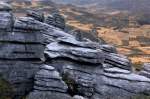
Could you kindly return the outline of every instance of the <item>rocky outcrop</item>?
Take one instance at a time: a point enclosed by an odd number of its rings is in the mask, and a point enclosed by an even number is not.
[[[67,93],[67,89],[68,89],[67,85],[63,82],[62,77],[60,77],[59,73],[56,71],[54,67],[46,65],[43,66],[39,69],[41,70],[37,72],[35,76],[34,89],[34,91],[30,93],[27,99],[35,99],[33,98],[40,99],[50,99],[48,98],[55,99],[71,99],[71,97],[70,96],[65,93]]]
[[[12,8],[9,4],[2,2],[0,2],[0,11],[11,11],[12,9]]]
[[[144,76],[150,78],[150,63],[146,63],[143,65],[143,69],[142,72],[141,70],[139,74]]]
[[[101,99],[99,98],[108,99],[127,99],[131,98],[132,99],[132,97],[136,97],[138,95],[145,95],[145,96],[150,94],[150,88],[149,90],[150,83],[150,79],[147,78],[143,76],[138,75],[132,72],[127,70],[121,69],[114,67],[110,67],[112,68],[104,68],[104,71],[100,72],[97,73],[97,80],[96,78],[97,83],[95,89],[96,94],[94,96],[93,94],[93,99]]]
[[[63,16],[56,12],[57,13],[54,13],[50,15],[48,15],[46,19],[46,23],[55,27],[59,28],[63,30],[65,29],[65,20]]]
[[[31,17],[35,19],[36,20],[41,21],[39,22],[44,22],[44,13],[41,13],[37,11],[28,10],[30,11],[27,11],[27,17]]]
[[[65,32],[60,29],[55,27],[50,24],[40,22],[38,14],[37,15],[32,13],[26,17],[15,18],[11,12],[9,5],[3,3],[0,7],[0,24],[3,23],[5,24],[0,25],[0,47],[1,51],[0,56],[0,74],[2,78],[9,86],[8,88],[12,88],[13,94],[12,99],[20,99],[25,96],[27,96],[27,99],[129,99],[140,95],[145,96],[150,96],[150,87],[149,68],[149,64],[145,64],[143,70],[138,75],[132,71],[132,65],[129,59],[123,55],[117,54],[116,49],[112,46],[106,44],[93,42],[90,40],[79,40],[74,36]],[[60,19],[56,24],[59,25]]]
[[[18,98],[27,94],[32,88],[33,84],[33,80],[34,74],[38,69],[39,66],[37,62],[38,62],[43,58],[43,54],[44,46],[41,44],[42,40],[42,35],[40,31],[36,25],[36,21],[29,18],[21,18],[15,19],[11,11],[12,10],[9,5],[2,3],[4,4],[0,4],[0,52],[1,50],[0,57],[0,73],[2,77],[13,89],[13,96],[17,98]]]
[[[45,51],[45,53],[50,61],[48,61],[48,64],[53,66],[62,74],[65,79],[65,81],[69,87],[69,91],[70,93],[75,95],[77,94],[86,97],[90,99],[119,99],[123,96],[123,99],[128,99],[132,97],[132,96],[141,95],[149,95],[150,93],[150,87],[149,89],[150,83],[150,79],[147,78],[143,76],[141,76],[132,72],[131,64],[127,57],[114,53],[110,53],[103,51],[100,48],[102,47],[94,47],[94,42],[90,47],[90,42],[80,42],[75,39],[70,38],[70,41],[69,39],[61,38],[54,42],[55,43],[50,43],[47,47]]]
[[[105,56],[105,63],[112,65],[116,67],[123,68],[121,69],[131,70],[132,72],[132,68],[131,63],[127,57],[125,56],[113,53],[106,53]]]

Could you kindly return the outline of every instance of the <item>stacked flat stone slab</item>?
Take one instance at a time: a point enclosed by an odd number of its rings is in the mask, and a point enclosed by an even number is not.
[[[37,72],[35,76],[34,89],[35,90],[31,93],[29,95],[27,99],[32,99],[36,97],[36,99],[71,99],[71,97],[70,96],[65,93],[67,93],[67,89],[68,89],[67,85],[63,82],[62,77],[60,77],[59,73],[56,71],[54,67],[46,65],[44,65],[39,69],[41,70]]]
[[[12,7],[8,4],[3,2],[0,2],[0,11],[12,11]]]
[[[58,92],[65,93],[67,92],[67,88],[68,88],[66,84],[62,81],[62,79],[59,74],[55,69],[54,67],[46,65],[45,65],[41,67],[40,72],[39,70],[35,76],[35,81],[34,90],[41,91],[54,91]]]
[[[150,63],[146,63],[143,65],[143,69],[142,72],[141,70],[139,74],[144,76],[150,78]]]
[[[41,13],[37,11],[36,11],[31,10],[27,11],[27,16],[30,17],[35,18],[33,19],[37,20],[41,22],[44,22],[44,13]]]
[[[119,54],[111,53],[105,53],[105,63],[112,65],[116,67],[117,67],[128,70],[132,70],[132,68],[130,60],[125,56]]]
[[[73,87],[74,88],[69,90],[73,93],[74,91],[74,94],[82,95],[87,97],[91,97],[94,93],[94,88],[96,84],[95,77],[96,77],[94,73],[91,71],[93,70],[92,67],[90,71],[89,69],[91,68],[89,66],[85,66],[79,67],[81,66],[77,65],[73,64],[75,65],[70,65],[64,66],[64,70],[63,73],[65,77],[63,78],[68,79],[72,80],[67,82],[67,84]]]
[[[97,80],[96,78],[97,83],[95,88],[95,94],[94,94],[92,99],[124,99],[134,99],[141,95],[144,97],[144,96],[148,98],[148,97],[150,94],[150,79],[147,78],[143,76],[138,75],[132,72],[127,70],[114,67],[110,68],[107,67],[106,69],[105,67],[103,72],[97,72]]]
[[[18,98],[21,96],[23,96],[32,89],[33,79],[34,73],[39,69],[37,68],[41,65],[36,64],[36,62],[40,61],[41,58],[43,58],[43,54],[44,46],[41,44],[42,40],[42,35],[39,29],[34,29],[34,26],[36,26],[36,21],[32,20],[33,21],[26,19],[20,18],[16,20],[15,19],[11,11],[12,11],[11,7],[8,5],[4,3],[0,3],[0,52],[0,73],[5,80],[10,84],[13,89],[14,93],[14,97]],[[33,27],[33,29],[32,30],[29,28]]]
[[[5,80],[12,86],[14,93],[13,99],[20,99],[28,93],[29,93],[27,99],[74,99],[69,95],[76,96],[82,96],[80,97],[73,97],[75,98],[100,99],[130,99],[132,97],[139,95],[150,96],[150,78],[146,75],[149,74],[149,65],[145,65],[144,70],[144,77],[141,70],[141,75],[134,73],[131,68],[132,64],[130,62],[126,57],[116,53],[115,48],[107,45],[102,45],[98,43],[93,42],[89,40],[81,41],[77,40],[74,36],[67,33],[55,27],[42,22],[38,21],[31,17],[23,17],[15,19],[15,21],[10,8],[7,4],[1,4],[0,9],[0,22],[5,24],[0,25],[0,73]],[[47,46],[44,52],[43,49],[44,49],[43,42],[43,36],[45,37]],[[44,63],[49,65],[45,65],[39,63],[41,59],[43,59]],[[45,58],[43,54],[43,53],[45,54]],[[45,62],[44,58],[47,60]]]
[[[47,57],[47,64],[48,64],[55,67],[63,76],[69,88],[69,92],[72,94],[77,95],[75,94],[80,95],[89,99],[128,99],[134,97],[138,95],[142,95],[146,96],[150,95],[150,79],[146,77],[133,73],[131,66],[132,66],[131,62],[124,56],[116,53],[116,52],[113,47],[112,47],[105,45],[99,45],[96,43],[89,41],[77,41],[74,37],[70,36],[66,36],[64,35],[63,37],[59,37],[53,42],[47,45],[46,50],[45,48],[45,53]],[[63,32],[56,32],[61,34]]]
[[[63,16],[58,13],[53,13],[52,15],[48,15],[48,17],[46,19],[46,23],[50,25],[52,25],[56,27],[64,30],[65,28],[65,20]]]
[[[11,12],[12,10],[10,5],[0,2],[0,29],[1,31],[5,31],[10,32],[12,28],[13,24],[13,20],[14,22],[13,17],[13,16]]]

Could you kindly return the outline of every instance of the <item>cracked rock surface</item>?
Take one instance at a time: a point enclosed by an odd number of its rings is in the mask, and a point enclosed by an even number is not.
[[[43,20],[44,20],[43,16],[37,12],[31,12],[25,17],[14,18],[16,17],[11,13],[12,10],[10,5],[4,3],[0,3],[0,64],[0,74],[3,79],[11,86],[13,92],[12,99],[21,99],[25,97],[28,99],[131,99],[138,96],[150,97],[150,69],[149,63],[144,64],[143,70],[135,74],[132,69],[132,65],[129,59],[125,56],[121,55],[116,52],[116,48],[107,44],[103,44],[95,42],[88,40],[79,41],[76,37],[70,34],[63,31],[64,27],[64,23],[60,25],[60,22],[64,22],[61,18],[59,19],[57,15],[58,20],[55,23],[56,26],[48,22],[54,21],[48,15],[47,20],[44,24]]]

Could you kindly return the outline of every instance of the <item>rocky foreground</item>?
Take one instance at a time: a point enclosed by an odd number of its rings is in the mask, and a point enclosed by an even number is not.
[[[132,69],[132,65],[128,58],[124,56],[117,54],[116,49],[112,46],[105,44],[101,43],[93,42],[87,39],[79,39],[79,35],[74,36],[70,34],[63,31],[65,27],[65,23],[64,18],[57,14],[50,15],[46,17],[42,14],[37,12],[31,11],[28,12],[26,17],[21,17],[17,18],[12,14],[12,10],[11,6],[0,2],[0,69],[0,78],[6,83],[9,90],[5,90],[5,87],[2,91],[0,86],[0,97],[4,97],[2,99],[22,99],[88,99],[135,99],[142,96],[143,97],[139,99],[149,98],[150,94],[150,64],[144,64],[144,69],[138,73],[134,73]]]

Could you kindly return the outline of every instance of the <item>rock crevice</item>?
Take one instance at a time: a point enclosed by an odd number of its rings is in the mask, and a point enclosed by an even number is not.
[[[142,95],[146,96],[150,96],[150,75],[149,64],[145,64],[143,70],[137,74],[132,71],[132,65],[128,58],[124,56],[117,53],[115,47],[109,45],[91,41],[86,39],[86,40],[79,41],[76,37],[64,31],[65,25],[64,19],[57,14],[48,16],[44,24],[44,15],[37,12],[28,12],[26,17],[15,18],[11,11],[12,11],[11,7],[7,4],[3,3],[0,3],[0,64],[0,75],[12,86],[13,92],[12,99],[20,99],[25,96],[27,96],[27,99],[129,99],[134,96]]]

